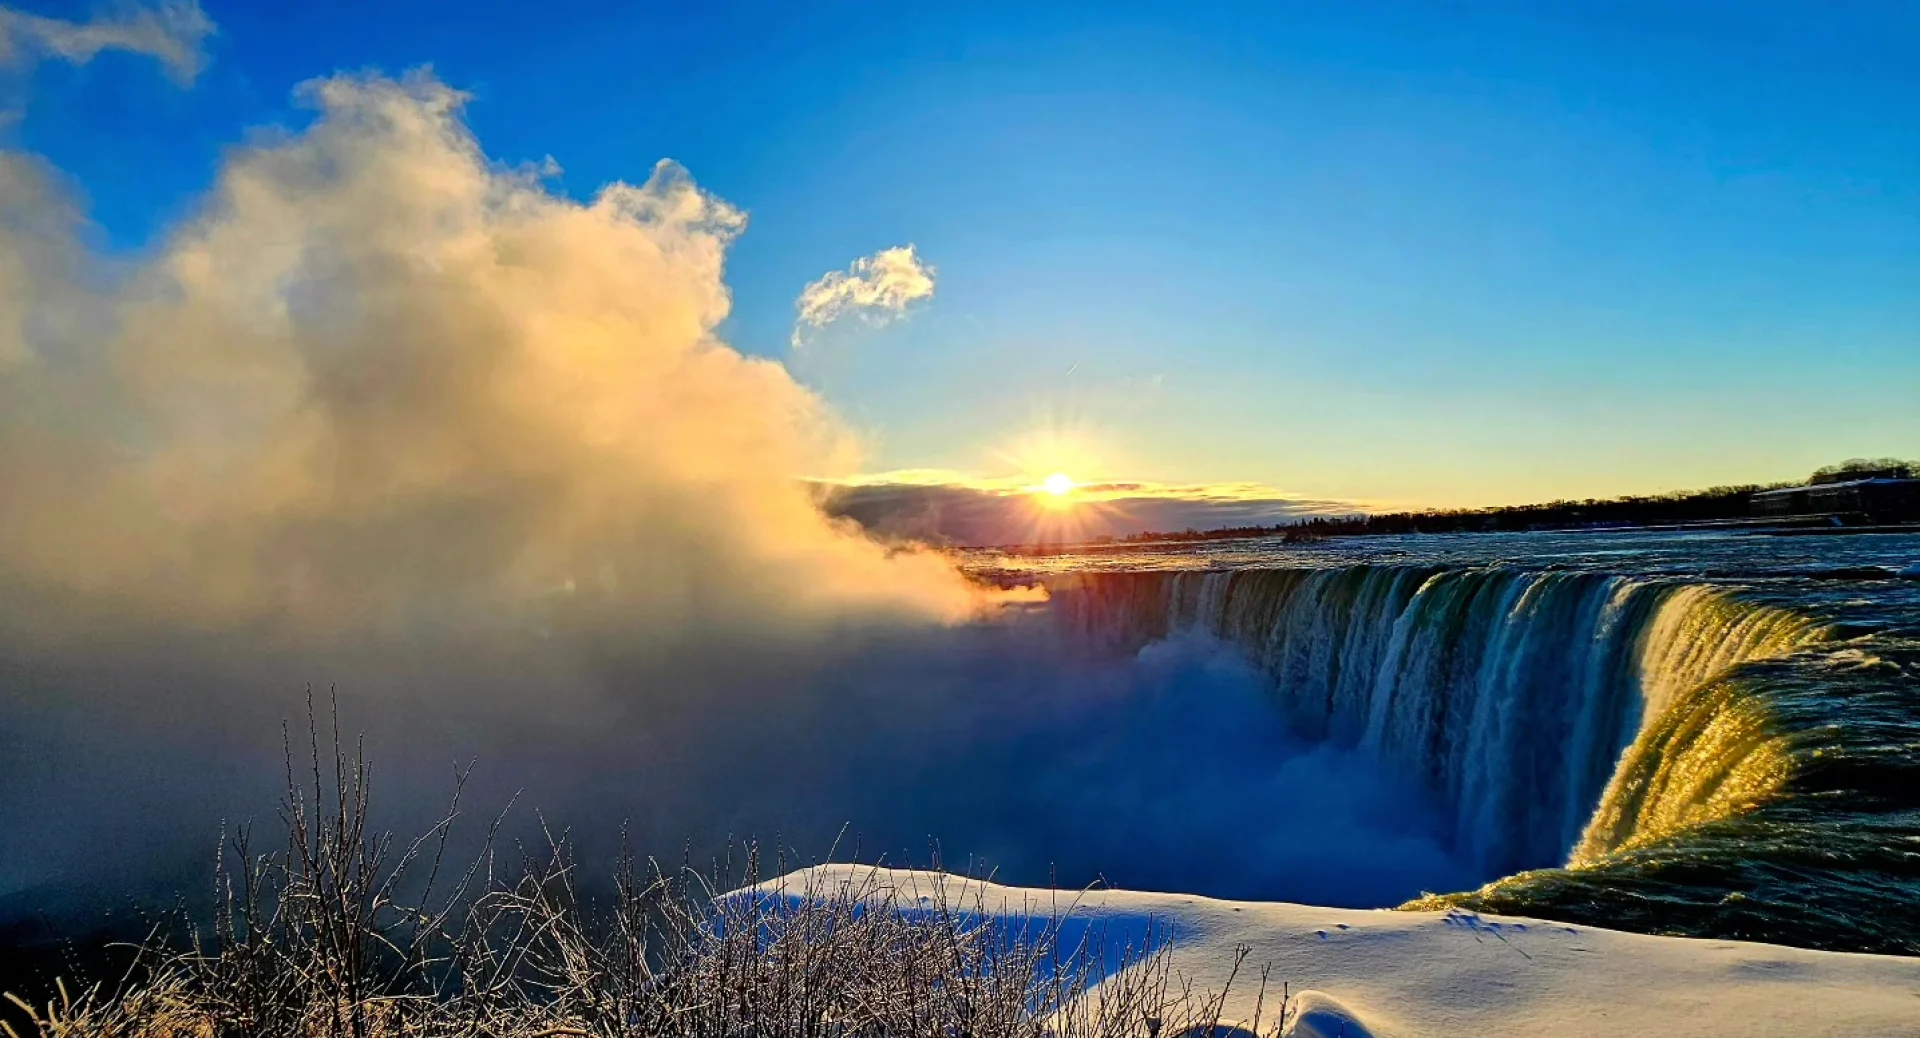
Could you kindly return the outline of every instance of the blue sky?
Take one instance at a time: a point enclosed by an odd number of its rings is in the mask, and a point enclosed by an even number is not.
[[[740,349],[788,360],[796,294],[810,281],[879,249],[910,243],[939,273],[935,297],[886,327],[842,326],[791,364],[871,440],[871,469],[938,469],[1005,477],[1049,437],[1074,444],[1032,464],[1073,466],[1081,479],[1261,483],[1296,495],[1384,504],[1459,506],[1790,478],[1847,455],[1920,455],[1920,7],[1899,3],[1579,3],[967,4],[257,3],[205,0],[217,31],[197,82],[176,86],[141,58],[109,52],[82,66],[48,61],[9,82],[3,144],[44,154],[86,193],[102,247],[138,252],[195,203],[226,146],[309,117],[290,100],[295,83],[334,71],[425,66],[474,97],[468,119],[490,155],[509,163],[557,159],[565,191],[582,197],[670,156],[751,218],[729,261],[735,309],[725,334]],[[111,7],[18,0],[17,9],[78,21]]]

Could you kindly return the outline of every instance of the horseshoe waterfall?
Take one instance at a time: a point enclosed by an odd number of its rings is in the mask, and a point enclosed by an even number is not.
[[[1413,905],[1456,904],[1638,925],[1654,930],[1753,937],[1785,924],[1813,931],[1808,943],[1912,951],[1916,940],[1897,909],[1886,925],[1851,917],[1833,898],[1849,891],[1863,898],[1908,897],[1920,872],[1914,813],[1903,796],[1875,798],[1912,765],[1872,733],[1876,710],[1895,717],[1898,700],[1912,695],[1910,643],[1862,636],[1818,615],[1717,583],[1670,577],[1487,565],[1362,564],[1332,567],[1070,573],[1053,578],[1054,612],[1071,636],[1105,651],[1130,651],[1162,638],[1198,634],[1234,645],[1270,679],[1273,704],[1301,735],[1354,747],[1429,789],[1447,810],[1454,850],[1499,879],[1478,892],[1425,897]],[[1750,908],[1734,890],[1757,869],[1771,872],[1778,896]],[[1848,843],[1885,837],[1888,825],[1907,836],[1873,848]],[[1821,812],[1853,815],[1845,828],[1823,824]],[[1821,877],[1808,882],[1810,856]]]

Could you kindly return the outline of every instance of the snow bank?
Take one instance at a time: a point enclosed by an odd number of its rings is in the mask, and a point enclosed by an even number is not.
[[[1227,998],[1223,1025],[1251,1024],[1260,966],[1271,966],[1270,992],[1285,981],[1294,997],[1287,1034],[1296,1038],[1344,1038],[1491,1035],[1619,1038],[1638,1035],[1688,1038],[1840,1035],[1920,1038],[1920,959],[1804,950],[1753,943],[1650,936],[1533,920],[1466,913],[1334,909],[1275,902],[1234,902],[1187,895],[1124,891],[1063,892],[1001,886],[930,872],[825,865],[761,884],[760,894],[835,890],[890,891],[896,905],[933,900],[976,908],[1012,927],[1030,931],[1033,916],[1065,915],[1063,949],[1086,937],[1111,944],[1136,946],[1145,934],[1170,941],[1173,974],[1214,992],[1227,983],[1238,946],[1251,949]],[[1275,1009],[1270,993],[1261,1030],[1268,1033]]]

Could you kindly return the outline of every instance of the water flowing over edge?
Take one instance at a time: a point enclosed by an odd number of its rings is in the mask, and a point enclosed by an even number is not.
[[[1889,725],[1912,727],[1915,669],[1867,651],[1815,616],[1753,600],[1738,590],[1706,583],[1573,571],[1483,567],[1360,565],[1334,568],[1078,573],[1055,579],[1053,611],[1071,635],[1103,649],[1125,651],[1182,632],[1203,632],[1236,645],[1271,678],[1276,704],[1303,735],[1358,747],[1430,789],[1445,807],[1454,851],[1500,879],[1475,892],[1423,898],[1408,907],[1453,905],[1563,917],[1658,932],[1745,937],[1824,947],[1920,953],[1910,901],[1919,884],[1920,811],[1911,793],[1919,744],[1885,743]],[[1840,895],[1909,905],[1866,920]]]

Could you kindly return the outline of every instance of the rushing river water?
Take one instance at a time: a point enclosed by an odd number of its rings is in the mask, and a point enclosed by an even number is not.
[[[1183,631],[1210,634],[1237,646],[1271,679],[1274,705],[1300,735],[1353,747],[1426,786],[1449,810],[1452,851],[1499,878],[1478,890],[1434,895],[1407,907],[1452,905],[1656,932],[1763,940],[1826,948],[1920,954],[1920,535],[1816,536],[1626,532],[1357,538],[1297,546],[1262,540],[1103,549],[1037,558],[975,552],[969,567],[1003,583],[1042,579],[1052,591],[1051,611],[1067,633],[1103,651],[1130,651]]]

